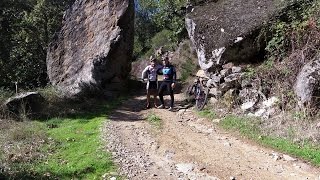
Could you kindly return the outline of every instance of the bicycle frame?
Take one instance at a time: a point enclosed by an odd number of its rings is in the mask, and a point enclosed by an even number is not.
[[[198,110],[202,110],[207,102],[207,98],[209,90],[206,86],[207,79],[205,79],[201,77],[195,76],[197,77],[191,87],[191,88],[192,89],[188,88],[189,96],[193,95],[195,100],[196,100],[196,107]]]

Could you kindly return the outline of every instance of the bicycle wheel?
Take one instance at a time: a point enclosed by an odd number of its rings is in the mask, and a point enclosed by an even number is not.
[[[194,96],[195,98],[194,88],[194,84],[190,85],[189,85],[185,92],[186,101],[189,102],[191,102],[195,100]]]
[[[197,91],[196,100],[196,106],[197,110],[201,111],[204,107],[206,105],[208,96],[209,90],[208,88],[198,87],[197,86],[197,90],[196,93]]]

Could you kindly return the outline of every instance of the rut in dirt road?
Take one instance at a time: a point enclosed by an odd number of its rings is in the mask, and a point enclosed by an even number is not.
[[[119,109],[115,110],[110,119],[104,126],[104,135],[108,143],[107,148],[111,151],[116,162],[120,166],[120,173],[131,179],[241,179],[319,179],[320,174],[318,169],[289,156],[280,154],[268,149],[253,145],[218,129],[216,125],[203,118],[198,118],[193,111],[189,109],[183,104],[184,99],[182,94],[177,94],[176,112],[171,112],[165,109],[155,109],[143,110],[143,106],[146,102],[144,96],[139,96],[125,102]],[[150,114],[154,114],[160,118],[162,122],[161,128],[155,127],[149,124],[146,120]]]

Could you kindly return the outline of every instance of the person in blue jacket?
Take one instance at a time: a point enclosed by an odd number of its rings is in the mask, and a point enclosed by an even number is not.
[[[159,97],[161,104],[158,108],[165,108],[164,100],[163,96],[165,91],[168,91],[171,99],[170,106],[168,110],[171,111],[173,110],[174,102],[174,93],[173,91],[175,87],[176,83],[176,70],[174,66],[169,62],[169,58],[170,57],[166,56],[162,59],[163,65],[163,66],[159,73],[163,75],[163,81],[160,86],[159,89]]]

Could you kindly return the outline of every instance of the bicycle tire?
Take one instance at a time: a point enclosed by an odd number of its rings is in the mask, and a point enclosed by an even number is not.
[[[198,111],[201,111],[204,107],[206,105],[208,96],[209,90],[208,88],[199,87],[197,88],[200,88],[200,91],[198,91],[196,101],[196,107]]]
[[[186,100],[187,102],[191,102],[195,99],[194,96],[195,96],[193,92],[192,91],[194,85],[192,83],[191,86],[190,84],[186,90],[185,89],[185,94]]]

